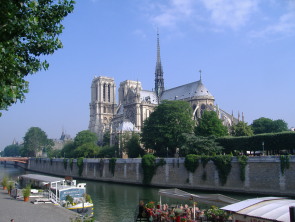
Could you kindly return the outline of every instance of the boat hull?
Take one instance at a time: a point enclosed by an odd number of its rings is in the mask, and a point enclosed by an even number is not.
[[[83,204],[78,204],[74,206],[66,207],[68,209],[81,215],[88,217],[92,217],[93,215],[93,204],[87,203],[86,205],[85,203],[83,207]]]

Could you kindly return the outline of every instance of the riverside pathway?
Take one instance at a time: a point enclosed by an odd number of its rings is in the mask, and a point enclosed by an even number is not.
[[[70,222],[71,220],[77,218],[78,214],[64,208],[50,204],[42,203],[44,204],[33,204],[30,202],[24,202],[23,200],[19,200],[15,199],[8,195],[7,190],[2,190],[1,187],[0,196],[0,222],[10,222],[12,218],[16,222]]]

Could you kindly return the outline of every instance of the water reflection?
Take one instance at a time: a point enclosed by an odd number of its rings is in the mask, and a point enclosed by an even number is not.
[[[91,181],[78,180],[77,182],[83,182],[87,183],[87,191],[91,196],[93,200],[94,206],[94,215],[97,221],[106,221],[110,222],[114,221],[127,222],[134,221],[134,214],[137,206],[140,200],[143,200],[145,203],[152,200],[153,201],[158,202],[159,200],[158,192],[159,188],[119,184]],[[19,175],[32,172],[26,171],[20,168],[15,168],[12,166],[8,166],[4,169],[3,165],[0,165],[0,178],[6,175],[7,176],[16,179]],[[162,197],[162,203],[175,204],[181,203],[186,204],[183,201],[179,202],[174,199],[170,199],[166,197]],[[240,200],[249,198],[253,198],[253,196],[241,195],[227,195]],[[202,192],[192,191],[187,191],[195,194],[199,194]],[[193,204],[188,202],[187,204],[191,205]]]

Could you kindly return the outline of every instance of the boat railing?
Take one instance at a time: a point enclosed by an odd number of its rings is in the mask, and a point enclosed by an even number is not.
[[[58,197],[50,190],[48,190],[48,198],[53,202],[56,204],[59,204],[60,200],[59,197]]]

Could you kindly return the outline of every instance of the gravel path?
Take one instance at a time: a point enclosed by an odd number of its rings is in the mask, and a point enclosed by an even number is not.
[[[25,202],[22,200],[18,200],[13,198],[8,195],[7,190],[2,190],[1,187],[0,194],[0,222],[10,222],[13,217],[15,222],[70,222],[72,217],[72,219],[76,218],[77,214],[66,209],[52,204],[47,203],[39,204],[33,204],[29,202]]]

